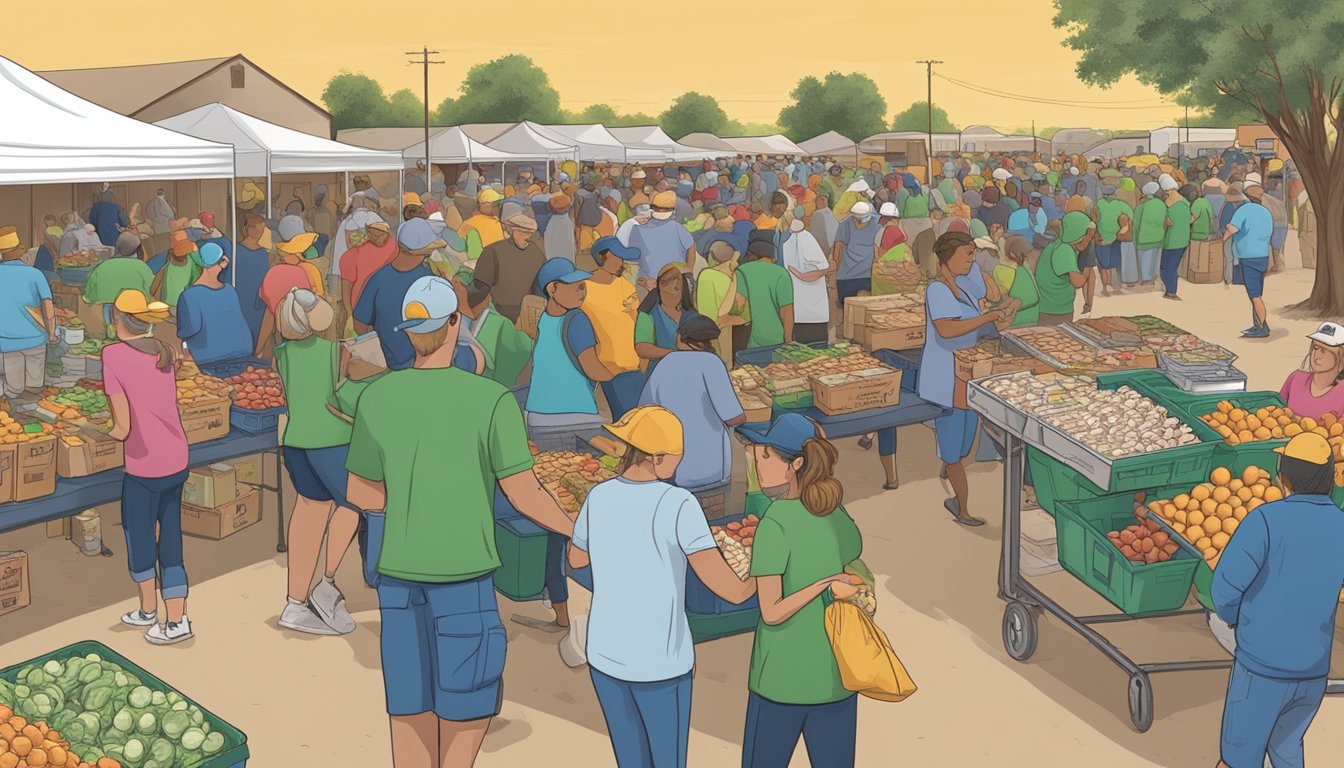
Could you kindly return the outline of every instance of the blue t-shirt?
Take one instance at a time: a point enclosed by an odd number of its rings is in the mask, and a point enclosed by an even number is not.
[[[690,491],[658,481],[635,482],[619,477],[594,486],[585,501],[575,523],[572,544],[591,557],[593,592],[587,628],[587,657],[591,668],[625,682],[656,682],[689,674],[695,655],[685,605],[688,556],[716,547],[701,507]]]
[[[152,273],[156,275],[161,271],[166,264],[169,257],[169,251],[164,251],[149,258],[146,262]]]
[[[235,286],[240,302],[242,313],[253,338],[254,348],[259,336],[262,323],[267,307],[260,297],[261,286],[269,267],[269,253],[263,248],[251,249],[239,244],[234,260],[221,276],[222,280]],[[232,275],[227,274],[236,270],[236,274]]]
[[[696,351],[676,351],[663,358],[644,386],[639,405],[660,405],[677,416],[683,427],[684,453],[674,477],[677,486],[692,489],[721,484],[731,477],[733,452],[729,432],[724,422],[743,415],[743,410],[733,390],[724,364],[715,353]]]
[[[46,345],[49,335],[34,319],[27,308],[31,308],[41,314],[42,301],[53,299],[47,277],[41,271],[16,260],[0,262],[0,353],[10,353],[24,351]]]
[[[252,337],[243,316],[237,292],[233,285],[225,284],[217,289],[201,285],[193,285],[182,292],[177,305],[177,334],[187,345],[193,359],[199,364],[248,358],[254,349]]]
[[[639,272],[642,277],[656,278],[660,270],[668,264],[685,261],[687,252],[694,244],[693,237],[681,223],[671,219],[663,220],[651,219],[646,223],[635,228],[630,237],[630,246],[640,250]]]
[[[99,239],[103,245],[114,246],[122,229],[130,227],[130,222],[121,206],[113,201],[100,200],[92,204],[87,221],[94,226]]]
[[[533,350],[533,384],[545,382],[547,386],[533,386],[529,388],[526,410],[530,413],[547,414],[597,414],[592,382],[574,362],[581,354],[597,345],[595,331],[590,319],[582,311],[574,310],[563,316],[556,316],[543,312],[539,320],[537,340]],[[560,344],[560,327],[565,329],[563,340]]]
[[[874,245],[880,229],[875,219],[870,219],[868,223],[860,228],[852,216],[846,218],[840,223],[835,236],[835,242],[844,242],[844,247],[836,277],[842,280],[871,278],[874,258]]]
[[[402,314],[403,303],[407,292],[413,283],[421,277],[430,276],[433,272],[422,262],[409,272],[398,271],[390,264],[380,269],[369,278],[352,313],[355,320],[371,327],[377,332],[389,370],[400,370],[412,367],[415,358],[414,349],[407,334],[395,329],[403,321]]]
[[[1266,207],[1252,201],[1248,201],[1236,209],[1228,225],[1238,229],[1232,238],[1235,260],[1268,258],[1270,254],[1273,225],[1272,216]]]
[[[954,295],[949,287],[941,281],[932,281],[926,289],[926,338],[923,349],[918,385],[918,395],[927,401],[950,408],[954,405],[955,377],[954,351],[975,346],[979,333],[972,333],[952,338],[943,338],[937,332],[934,321],[940,319],[964,319],[976,317],[981,314],[975,304],[975,299],[969,296],[962,279],[958,277],[958,286],[961,290],[961,297]]]

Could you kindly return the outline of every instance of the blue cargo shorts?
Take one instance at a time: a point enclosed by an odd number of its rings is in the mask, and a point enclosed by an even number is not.
[[[1323,700],[1327,683],[1324,678],[1304,680],[1279,680],[1254,673],[1238,662],[1230,674],[1221,731],[1221,760],[1232,768],[1261,768],[1267,755],[1275,768],[1301,768],[1304,764],[1303,739]]]

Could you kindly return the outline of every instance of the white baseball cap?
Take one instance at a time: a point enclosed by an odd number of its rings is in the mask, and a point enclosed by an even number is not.
[[[872,205],[864,201],[860,201],[853,204],[849,212],[854,216],[859,217],[867,216],[872,214]]]
[[[1243,182],[1243,189],[1251,187],[1263,187],[1262,180],[1260,173],[1251,172],[1247,174]]]
[[[1322,323],[1314,333],[1308,335],[1307,338],[1314,340],[1331,347],[1337,347],[1344,346],[1344,326],[1334,322],[1328,321]]]
[[[895,202],[883,202],[879,209],[879,215],[883,217],[899,217],[899,212]]]

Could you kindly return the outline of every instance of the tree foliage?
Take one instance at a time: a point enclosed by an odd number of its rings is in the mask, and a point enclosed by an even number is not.
[[[891,131],[929,131],[929,110],[927,101],[916,101],[894,117],[891,126]],[[937,132],[957,132],[961,130],[951,122],[946,111],[935,103],[932,110],[933,116],[933,122],[932,131]]]
[[[444,100],[436,111],[436,120],[444,124],[503,123],[527,120],[542,123],[558,122],[561,115],[559,94],[549,81],[548,75],[527,56],[512,54],[471,67],[462,83],[459,97]]]
[[[885,129],[886,102],[879,92],[876,83],[866,75],[859,73],[843,74],[832,70],[821,81],[811,75],[801,79],[790,94],[793,103],[780,110],[779,123],[788,137],[795,141],[802,141],[833,130],[858,141]]]
[[[408,127],[422,125],[424,120],[424,107],[422,99],[408,89],[402,89],[392,94],[387,100],[386,125],[402,127]]]
[[[362,74],[343,72],[331,77],[322,94],[322,99],[332,116],[332,133],[347,128],[379,127],[388,125],[388,102],[380,85],[374,80]]]
[[[727,116],[714,97],[691,91],[681,95],[659,116],[658,121],[666,133],[675,138],[680,138],[691,133],[702,132],[717,134],[723,132],[729,121]]]

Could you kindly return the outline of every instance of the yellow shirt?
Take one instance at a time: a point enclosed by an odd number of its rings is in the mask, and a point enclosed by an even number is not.
[[[503,240],[504,236],[501,223],[497,218],[480,214],[475,214],[464,221],[458,232],[459,236],[465,238],[470,231],[476,231],[480,238],[482,248]]]
[[[757,217],[753,223],[757,230],[771,231],[775,229],[779,223],[779,219],[767,213],[763,213]]]
[[[313,288],[314,292],[321,296],[325,295],[325,288],[320,270],[308,261],[300,261],[298,264],[306,273]]]
[[[640,359],[635,351],[635,328],[639,302],[634,284],[619,278],[607,286],[592,280],[587,281],[587,294],[581,309],[593,324],[596,338],[598,359],[614,374],[640,369]]]

